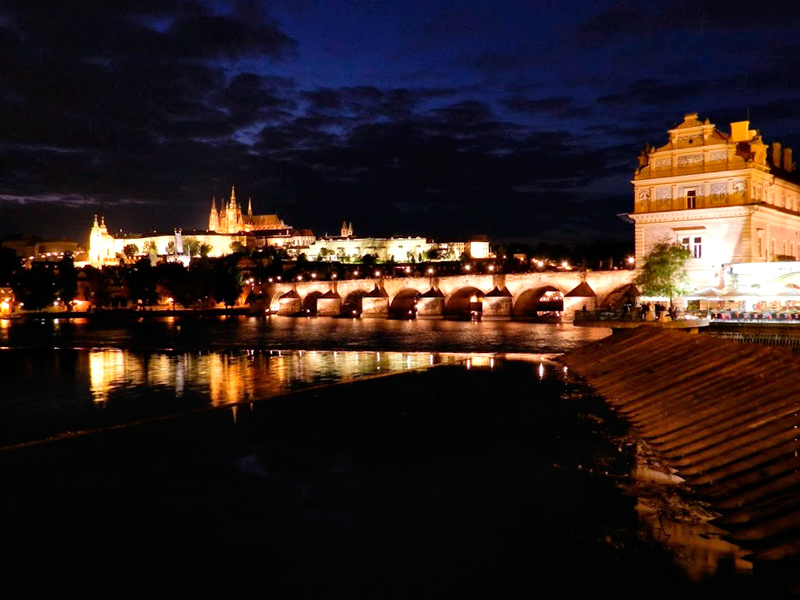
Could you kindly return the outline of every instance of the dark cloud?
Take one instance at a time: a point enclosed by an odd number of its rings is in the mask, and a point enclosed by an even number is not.
[[[561,96],[546,98],[532,98],[520,95],[506,97],[501,99],[501,104],[511,111],[517,113],[532,115],[544,114],[558,116],[564,118],[587,118],[592,116],[593,112],[590,108],[577,106],[574,98],[571,97]]]
[[[618,0],[609,7],[576,28],[576,40],[585,43],[618,43],[621,36],[648,37],[657,40],[676,32],[691,33],[695,39],[687,38],[686,43],[691,43],[707,33],[742,34],[746,37],[739,40],[727,38],[728,43],[747,45],[767,27],[785,30],[791,38],[796,28],[795,24],[800,17],[800,5],[794,0],[775,0],[754,6],[749,0],[706,0],[701,3],[690,0],[665,0],[655,5],[647,5],[635,0]]]
[[[293,225],[331,232],[344,220],[353,221],[359,234],[418,233],[459,236],[482,232],[497,237],[629,235],[614,215],[630,207],[630,176],[644,142],[660,143],[685,112],[699,112],[722,127],[749,114],[768,140],[792,140],[800,135],[800,77],[793,64],[800,42],[789,33],[798,10],[781,0],[748,13],[745,2],[667,0],[651,7],[634,1],[579,2],[576,8],[550,2],[488,4],[470,0],[454,11],[436,3],[373,3],[356,12],[354,5],[331,3],[269,3],[258,0],[147,0],[52,2],[9,0],[0,5],[0,211],[0,233],[73,227],[74,235],[86,234],[93,213],[106,211],[110,227],[136,229],[204,226],[211,196],[227,195],[234,184],[242,197],[252,196],[256,211],[275,211]]]

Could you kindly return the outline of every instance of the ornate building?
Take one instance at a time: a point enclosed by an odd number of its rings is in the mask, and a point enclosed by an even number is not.
[[[141,257],[153,253],[168,260],[189,259],[190,250],[186,250],[184,246],[202,247],[204,253],[211,257],[223,256],[231,253],[234,244],[240,244],[252,250],[272,246],[279,246],[292,250],[299,246],[306,247],[315,240],[313,232],[307,230],[297,231],[286,225],[275,215],[252,215],[252,201],[248,205],[247,213],[243,214],[232,189],[230,200],[218,210],[213,200],[208,230],[176,230],[164,232],[153,232],[145,234],[127,233],[110,234],[103,218],[95,218],[90,232],[88,262],[95,266],[114,265],[124,258],[126,246],[133,246],[135,256]]]
[[[252,206],[252,200],[248,198],[248,209],[246,214],[242,213],[241,208],[235,197],[235,189],[232,188],[230,200],[217,209],[216,204],[216,198],[212,199],[212,205],[210,213],[208,231],[226,234],[235,234],[243,232],[261,231],[279,229],[287,229],[291,228],[281,221],[276,214],[260,215],[253,215]]]
[[[634,176],[634,211],[627,215],[635,225],[635,246],[637,267],[641,267],[645,256],[655,243],[662,240],[676,241],[688,248],[693,257],[687,262],[687,269],[695,287],[722,287],[726,265],[738,263],[797,260],[800,255],[800,179],[793,163],[791,148],[782,148],[780,143],[766,144],[757,130],[750,130],[748,121],[732,123],[730,133],[722,132],[707,120],[700,121],[696,112],[685,116],[683,122],[668,132],[669,142],[658,148],[646,146]]]

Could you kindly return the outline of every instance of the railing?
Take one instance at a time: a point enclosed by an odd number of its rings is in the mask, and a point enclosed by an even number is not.
[[[639,307],[634,307],[630,309],[604,309],[593,311],[576,311],[574,320],[578,322],[617,321],[643,321],[645,316]],[[653,320],[658,314],[651,308],[648,320]],[[685,315],[681,313],[674,318],[681,318]],[[700,318],[692,315],[691,318]]]
[[[691,313],[697,317],[706,319],[713,323],[750,323],[773,324],[796,325],[800,326],[800,312],[778,311],[739,311],[733,310],[715,311],[709,310],[707,311],[691,311]]]
[[[733,340],[746,343],[753,343],[761,345],[787,348],[795,352],[800,351],[800,336],[792,333],[787,334],[767,333],[729,332],[723,332],[711,331],[707,334],[716,337]]]

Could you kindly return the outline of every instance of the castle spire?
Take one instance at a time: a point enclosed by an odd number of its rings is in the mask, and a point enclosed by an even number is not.
[[[253,212],[252,211],[252,199],[250,198],[248,198],[248,210],[247,212],[248,216],[252,216]]]
[[[232,186],[232,188],[230,202],[231,207],[235,207],[236,206],[235,187],[236,186]]]

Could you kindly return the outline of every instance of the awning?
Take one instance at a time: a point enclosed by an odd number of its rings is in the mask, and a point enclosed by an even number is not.
[[[714,288],[708,287],[700,290],[695,291],[685,296],[686,299],[695,300],[711,300],[720,299],[720,297],[723,297],[723,291]]]

